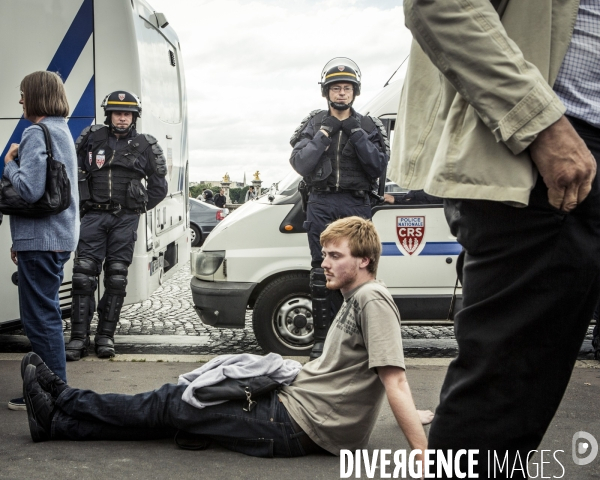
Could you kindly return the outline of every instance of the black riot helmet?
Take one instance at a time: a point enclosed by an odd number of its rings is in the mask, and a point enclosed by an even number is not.
[[[361,81],[361,73],[357,63],[346,57],[336,57],[329,61],[322,70],[320,83],[321,87],[322,96],[328,99],[328,105],[339,110],[344,110],[351,107],[355,97],[360,95]],[[333,83],[346,82],[353,84],[354,88],[353,100],[348,104],[339,104],[329,101],[329,88]]]
[[[206,189],[203,193],[205,200],[208,200],[213,198],[213,194],[212,190],[208,189]]]
[[[115,133],[122,134],[127,134],[133,127],[134,129],[138,117],[141,117],[142,108],[141,107],[141,102],[138,96],[130,92],[122,90],[113,92],[106,96],[101,105],[104,110],[106,118],[104,123],[109,126]],[[133,112],[133,120],[131,125],[126,129],[117,128],[116,126],[112,125],[111,118],[111,112],[115,111],[124,112]]]

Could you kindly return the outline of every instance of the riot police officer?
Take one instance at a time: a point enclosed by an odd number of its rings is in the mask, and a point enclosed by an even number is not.
[[[140,214],[156,206],[167,195],[166,164],[163,152],[156,139],[152,135],[136,133],[135,125],[142,112],[141,103],[136,95],[126,91],[117,91],[108,95],[101,105],[105,113],[105,125],[93,125],[84,129],[76,142],[78,161],[81,210],[85,213],[81,221],[80,237],[74,264],[72,283],[73,295],[71,337],[66,347],[66,360],[76,361],[87,355],[90,343],[89,330],[95,307],[94,294],[102,264],[104,269],[104,293],[98,305],[99,322],[95,338],[95,352],[99,358],[114,357],[114,334],[126,293],[128,268],[132,261]]]
[[[304,227],[307,231],[312,260],[310,283],[313,310],[314,342],[311,358],[316,358],[321,355],[324,341],[331,322],[332,314],[331,302],[335,302],[326,288],[326,276],[321,266],[322,260],[320,235],[327,225],[337,219],[354,215],[371,219],[370,192],[376,188],[379,177],[385,172],[389,158],[389,145],[385,129],[379,119],[361,115],[351,107],[361,88],[361,73],[356,63],[346,57],[336,57],[326,64],[321,75],[321,94],[327,101],[328,110],[314,110],[304,119],[294,133],[290,141],[293,148],[290,160],[292,167],[301,175],[309,193]]]

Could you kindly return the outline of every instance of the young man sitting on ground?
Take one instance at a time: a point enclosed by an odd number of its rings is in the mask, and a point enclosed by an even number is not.
[[[262,457],[291,457],[326,451],[338,456],[341,449],[353,450],[366,448],[385,395],[397,420],[412,449],[427,449],[427,441],[422,425],[431,421],[433,413],[416,410],[405,374],[399,312],[385,286],[375,279],[381,248],[380,239],[372,223],[359,217],[348,217],[332,223],[321,235],[327,287],[341,290],[345,300],[326,339],[322,356],[305,365],[292,383],[259,398],[256,407],[245,412],[244,401],[232,401],[199,409],[181,400],[186,385],[167,384],[154,391],[134,395],[102,394],[68,387],[33,353],[23,359],[24,395],[27,403],[30,431],[34,441],[57,439],[88,440],[139,440],[172,436],[181,431],[213,441],[231,450]]]

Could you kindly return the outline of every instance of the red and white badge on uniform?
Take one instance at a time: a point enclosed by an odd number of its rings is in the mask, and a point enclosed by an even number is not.
[[[104,165],[105,161],[105,151],[100,149],[96,155],[96,164],[99,169]]]

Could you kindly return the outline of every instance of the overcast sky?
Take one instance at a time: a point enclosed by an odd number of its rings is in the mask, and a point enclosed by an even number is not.
[[[378,92],[408,54],[411,36],[405,27],[401,1],[383,0],[302,0],[286,1],[264,0],[148,0],[157,12],[163,12],[180,38],[188,93],[190,181],[220,180],[227,171],[233,181],[242,181],[244,171],[249,182],[254,171],[259,170],[264,187],[278,181],[290,171],[289,157],[291,150],[288,140],[298,124],[311,110],[326,107],[318,85],[322,68],[332,57],[341,56],[352,58],[359,66],[363,74],[362,93],[355,103],[357,110]]]

